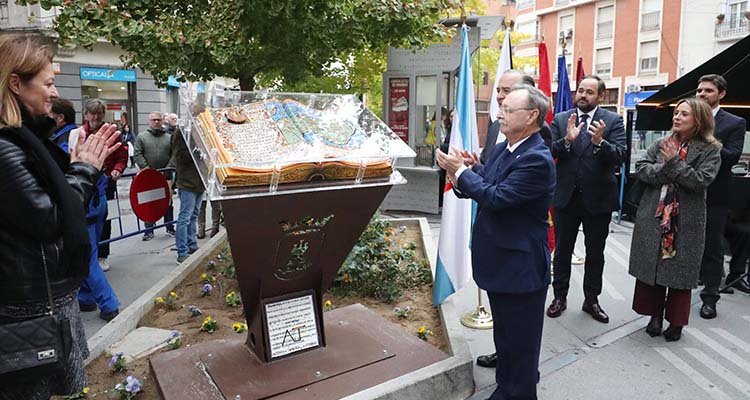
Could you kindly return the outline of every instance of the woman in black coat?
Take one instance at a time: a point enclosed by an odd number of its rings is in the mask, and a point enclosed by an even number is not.
[[[68,156],[48,139],[54,124],[47,116],[51,110],[52,101],[58,97],[52,65],[52,53],[40,37],[21,34],[0,35],[0,54],[4,55],[0,68],[0,191],[3,195],[3,205],[0,209],[0,324],[8,324],[34,318],[46,313],[50,307],[45,275],[46,269],[50,285],[54,314],[69,320],[72,340],[70,353],[62,357],[67,361],[65,370],[57,373],[26,372],[0,375],[1,399],[46,399],[55,394],[72,394],[81,390],[86,384],[84,359],[89,355],[77,301],[77,290],[88,273],[89,246],[85,218],[84,206],[96,189],[95,185],[106,157],[120,146],[115,126],[105,125],[94,135],[80,137],[75,150]]]

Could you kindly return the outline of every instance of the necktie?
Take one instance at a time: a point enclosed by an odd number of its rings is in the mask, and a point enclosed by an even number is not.
[[[588,122],[589,114],[580,114],[578,123],[582,125],[579,132],[579,136],[576,141],[578,145],[580,151],[583,151],[587,145],[591,140],[591,136],[588,131]]]

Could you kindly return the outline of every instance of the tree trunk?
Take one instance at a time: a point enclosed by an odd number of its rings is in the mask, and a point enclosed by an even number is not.
[[[255,74],[249,74],[245,75],[240,75],[239,77],[240,89],[243,91],[250,91],[254,90],[255,83],[254,78]]]

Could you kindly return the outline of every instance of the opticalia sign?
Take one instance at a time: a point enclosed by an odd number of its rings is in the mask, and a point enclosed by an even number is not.
[[[82,67],[80,69],[80,79],[85,80],[111,81],[124,82],[136,82],[136,70],[131,70],[109,69],[104,68]]]

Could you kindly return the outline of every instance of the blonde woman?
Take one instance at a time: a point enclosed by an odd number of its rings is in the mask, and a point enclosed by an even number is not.
[[[0,190],[3,194],[3,204],[0,211],[0,324],[6,325],[37,317],[49,311],[49,298],[46,281],[50,282],[53,312],[70,323],[71,348],[69,354],[60,355],[67,365],[62,370],[48,371],[21,370],[0,375],[3,399],[48,399],[52,395],[72,394],[81,390],[86,382],[83,360],[89,355],[76,297],[77,290],[88,273],[89,247],[84,208],[93,193],[105,158],[120,146],[115,126],[104,125],[95,135],[80,135],[76,149],[69,156],[48,138],[55,122],[47,117],[58,94],[52,67],[52,53],[40,37],[18,34],[0,35],[0,54],[4,55],[0,68]]]
[[[689,319],[691,291],[697,284],[704,244],[706,216],[706,189],[716,176],[721,162],[720,154],[721,144],[713,137],[714,121],[710,107],[704,101],[693,98],[680,100],[675,108],[671,134],[652,145],[644,158],[636,163],[637,178],[646,185],[637,213],[631,247],[629,273],[637,279],[634,292],[633,309],[639,314],[652,316],[645,331],[653,337],[662,334],[663,318],[671,324],[663,333],[666,341],[675,341],[680,339],[683,326],[687,325]]]

